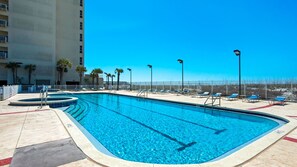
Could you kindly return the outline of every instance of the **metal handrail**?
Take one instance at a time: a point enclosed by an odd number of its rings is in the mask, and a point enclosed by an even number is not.
[[[47,102],[48,91],[48,87],[47,86],[43,86],[43,87],[40,91],[40,99],[41,101],[40,108],[42,108],[44,103],[45,106]]]
[[[144,90],[140,90],[136,95],[137,96],[139,96],[142,92]]]
[[[219,99],[219,103],[218,106],[221,106],[221,95],[216,96],[212,95],[209,95],[204,103],[204,105],[212,104],[211,105],[211,106],[215,106],[215,103],[217,99]],[[206,104],[208,103],[206,102],[210,99],[211,99],[211,103]]]
[[[148,91],[146,90],[140,90],[142,91],[138,92],[136,96],[141,96],[143,93],[143,97],[148,97]]]
[[[44,107],[43,106],[44,93],[42,89],[40,91],[40,101],[41,99],[40,108]]]

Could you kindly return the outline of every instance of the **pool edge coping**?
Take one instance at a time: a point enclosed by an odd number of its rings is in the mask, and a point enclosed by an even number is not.
[[[98,150],[69,117],[62,111],[58,109],[53,109],[57,114],[61,121],[63,125],[75,142],[80,149],[91,159],[95,162],[101,165],[114,166],[143,166],[166,167],[175,167],[179,166],[186,167],[191,167],[198,166],[202,167],[221,166],[236,166],[241,165],[252,159],[267,149],[280,140],[286,135],[292,131],[297,128],[297,120],[286,116],[277,115],[258,111],[250,111],[246,110],[223,107],[216,107],[216,108],[225,110],[230,109],[241,112],[260,115],[277,118],[287,121],[286,124],[270,132],[264,136],[256,140],[233,153],[227,156],[220,159],[214,161],[197,164],[154,164],[130,161],[108,156]],[[186,102],[180,102],[171,100],[167,100],[154,98],[148,98],[148,99],[165,101],[177,103],[181,103],[193,105],[197,105],[197,104]],[[135,97],[137,96],[119,94],[108,92],[95,92],[98,93],[113,94],[118,95]]]
[[[10,101],[9,105],[16,106],[36,106],[41,105],[41,98],[31,98],[32,99],[40,99],[40,101],[20,101],[24,99],[22,99],[11,101]],[[57,103],[64,103],[73,102],[78,100],[78,98],[74,97],[70,97],[69,99],[57,100],[49,101],[45,101],[44,99],[44,104],[42,105],[49,105]],[[50,99],[50,97],[46,97],[48,98],[44,98],[46,99]],[[30,98],[26,98],[29,99],[30,99]]]

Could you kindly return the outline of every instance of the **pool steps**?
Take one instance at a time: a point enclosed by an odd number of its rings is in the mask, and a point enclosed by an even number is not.
[[[64,112],[68,113],[69,114],[75,119],[79,122],[80,121],[86,116],[88,112],[89,106],[86,102],[82,101],[81,101],[76,104],[77,105],[72,105],[67,108]]]

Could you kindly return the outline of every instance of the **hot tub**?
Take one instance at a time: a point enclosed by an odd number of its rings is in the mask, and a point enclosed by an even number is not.
[[[75,97],[65,97],[59,96],[61,97],[48,97],[45,99],[44,99],[42,104],[44,105],[48,105],[52,108],[62,107],[71,105],[72,104],[76,104],[78,99]],[[10,104],[10,105],[17,106],[36,106],[41,105],[41,98],[29,98],[27,99],[23,99],[15,101],[11,101]]]

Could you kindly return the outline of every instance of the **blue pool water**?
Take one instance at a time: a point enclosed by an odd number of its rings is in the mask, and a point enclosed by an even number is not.
[[[66,111],[74,118],[95,138],[111,153],[117,157],[127,160],[147,163],[170,164],[197,164],[213,160],[243,145],[280,126],[285,123],[260,116],[256,116],[231,112],[224,110],[209,109],[190,105],[138,98],[108,94],[77,94],[74,96],[79,98],[77,105],[70,106]]]

